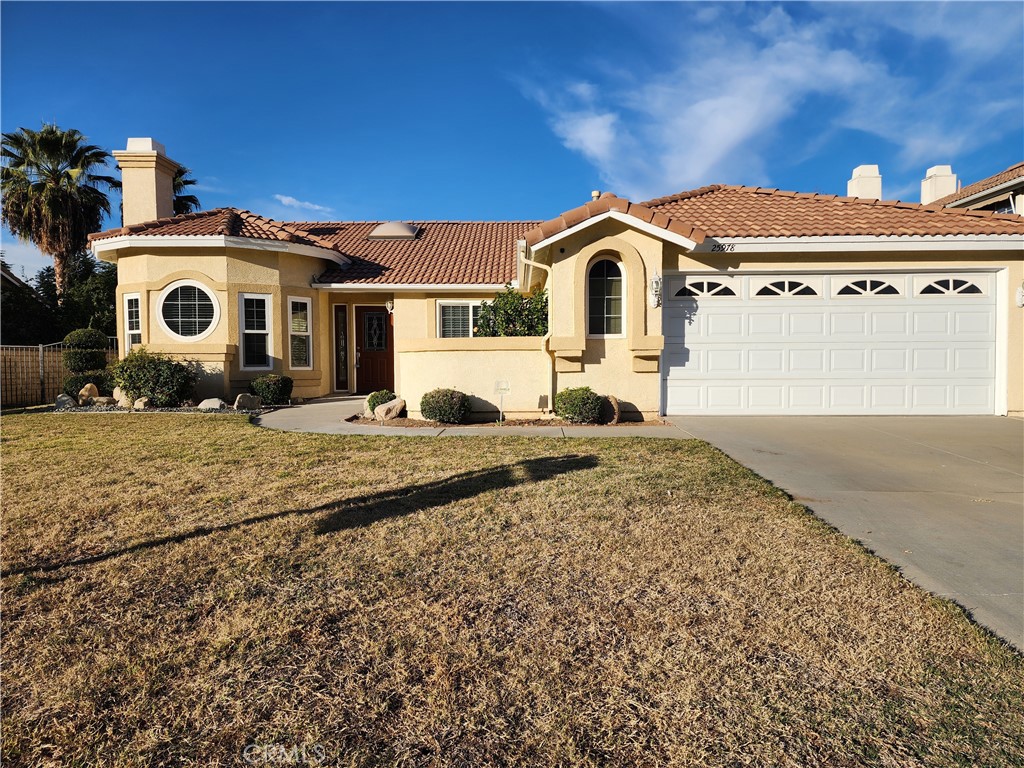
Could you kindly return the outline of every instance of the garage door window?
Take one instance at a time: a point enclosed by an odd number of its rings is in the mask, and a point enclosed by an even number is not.
[[[717,281],[696,281],[686,285],[675,294],[676,297],[707,297],[711,296],[728,297],[736,297],[735,291],[729,286]]]
[[[817,292],[810,286],[803,282],[792,280],[782,280],[772,282],[760,288],[755,295],[761,297],[786,296],[818,296]]]
[[[921,295],[978,295],[983,293],[980,287],[974,283],[966,280],[949,278],[951,279],[945,279],[937,280],[925,286],[920,292]]]
[[[840,288],[836,295],[842,296],[899,295],[899,290],[893,285],[887,282],[880,280],[863,279],[853,281]]]

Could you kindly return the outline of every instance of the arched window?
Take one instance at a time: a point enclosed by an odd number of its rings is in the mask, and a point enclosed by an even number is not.
[[[590,266],[588,277],[588,335],[621,335],[623,331],[623,274],[619,264],[609,259],[600,259]]]

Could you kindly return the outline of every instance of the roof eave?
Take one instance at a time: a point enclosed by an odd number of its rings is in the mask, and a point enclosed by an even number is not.
[[[896,249],[904,251],[1009,250],[1020,251],[1024,243],[1024,233],[1019,234],[895,235],[802,236],[798,237],[711,237],[695,249],[695,253],[708,253],[721,250],[721,245],[731,245],[736,248],[729,253],[838,252],[884,252]]]
[[[326,248],[299,243],[276,240],[219,235],[121,235],[114,237],[94,240],[90,243],[90,247],[96,257],[105,261],[116,261],[118,251],[129,248],[180,248],[184,247],[205,248],[235,248],[260,251],[276,251],[329,260],[345,268],[351,264],[350,258],[336,251]]]
[[[626,213],[612,210],[591,217],[533,244],[530,249],[535,252],[548,247],[589,227],[609,219],[621,222],[659,238],[676,244],[688,251],[692,250],[697,247],[700,241],[689,238]]]

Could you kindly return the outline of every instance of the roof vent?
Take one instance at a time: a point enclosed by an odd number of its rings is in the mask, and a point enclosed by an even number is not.
[[[397,221],[388,221],[380,224],[373,229],[367,237],[370,240],[413,240],[418,236],[420,229],[418,226],[409,223]]]

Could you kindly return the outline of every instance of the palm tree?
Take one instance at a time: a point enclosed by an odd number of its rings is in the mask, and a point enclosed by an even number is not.
[[[173,177],[173,211],[175,215],[187,214],[199,210],[201,206],[198,197],[192,194],[185,194],[188,188],[197,184],[197,180],[191,177],[191,169],[179,165]]]
[[[109,189],[117,183],[116,179],[101,174],[110,155],[100,147],[86,143],[86,137],[76,129],[62,130],[57,125],[44,123],[40,131],[23,128],[11,133],[3,133],[0,148],[3,164],[0,174],[0,192],[2,196],[2,223],[16,236],[35,245],[54,260],[55,284],[60,302],[67,288],[66,264],[69,258],[86,250],[89,234],[99,230],[104,216],[110,213],[109,201],[101,186]]]

